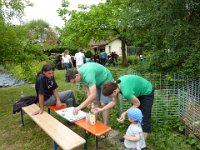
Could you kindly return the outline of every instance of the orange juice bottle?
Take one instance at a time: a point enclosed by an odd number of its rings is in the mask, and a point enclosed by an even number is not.
[[[95,125],[96,119],[94,108],[94,104],[92,102],[91,106],[90,119],[90,123],[91,125]]]

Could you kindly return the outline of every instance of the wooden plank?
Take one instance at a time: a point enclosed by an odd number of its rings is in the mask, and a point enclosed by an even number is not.
[[[39,109],[39,107],[35,104],[33,104],[22,108],[24,112],[26,112],[38,125],[40,127],[59,145],[62,149],[67,150],[73,149],[85,143],[86,142],[85,139],[84,139],[67,127],[50,115],[46,112],[41,113],[43,114],[37,115],[31,115],[31,114]]]

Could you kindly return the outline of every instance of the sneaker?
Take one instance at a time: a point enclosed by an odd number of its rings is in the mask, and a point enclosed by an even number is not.
[[[119,140],[120,142],[124,142],[124,137],[120,137]]]

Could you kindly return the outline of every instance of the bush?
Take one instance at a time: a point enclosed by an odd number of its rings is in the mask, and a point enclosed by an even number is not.
[[[134,55],[129,55],[131,56],[127,56],[127,60],[130,65],[137,65],[139,62],[140,61],[138,56]]]
[[[85,54],[86,59],[87,58],[91,58],[93,54],[92,53],[90,50],[87,50]]]
[[[8,71],[7,72],[14,75],[17,79],[25,81],[30,83],[34,83],[35,82],[35,78],[37,73],[38,72],[40,71],[42,67],[46,62],[31,61],[33,62],[18,64],[19,65],[12,64],[8,64],[5,66]]]

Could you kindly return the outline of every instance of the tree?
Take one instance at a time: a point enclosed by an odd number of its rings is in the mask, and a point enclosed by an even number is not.
[[[125,48],[125,44],[127,41],[127,39],[124,33],[126,32],[126,26],[123,26],[122,22],[120,19],[120,14],[123,10],[125,8],[123,2],[114,3],[110,2],[106,2],[108,3],[100,3],[98,6],[92,5],[88,11],[86,7],[80,6],[81,10],[79,11],[68,11],[67,9],[68,5],[62,5],[62,7],[59,12],[60,16],[65,16],[67,12],[70,16],[70,19],[67,21],[63,31],[62,37],[61,41],[64,43],[73,43],[73,45],[82,46],[80,47],[86,46],[89,42],[91,40],[96,40],[94,41],[103,40],[109,40],[113,38],[117,38],[121,39],[122,43],[122,49],[123,65],[127,66],[127,62]]]
[[[22,20],[21,19],[24,14],[24,8],[28,6],[32,6],[33,4],[28,0],[0,0],[0,18],[7,22],[10,22],[14,17],[18,19],[18,20]]]
[[[24,9],[27,6],[31,6],[31,3],[28,1],[18,0],[12,1],[14,0],[0,0],[0,32],[1,36],[0,41],[0,54],[1,52],[0,59],[1,59],[0,64],[4,64],[10,61],[10,62],[14,62],[17,61],[16,55],[17,56],[21,53],[23,49],[24,43],[22,39],[25,39],[21,36],[23,32],[19,31],[22,28],[17,28],[11,24],[10,25],[10,21],[14,18],[12,17],[19,17],[19,18],[23,15]]]
[[[132,22],[140,20],[143,26],[139,27],[138,29],[145,32],[148,42],[147,42],[150,46],[153,51],[152,56],[150,67],[150,70],[154,70],[164,72],[179,71],[184,72],[192,76],[199,76],[200,72],[200,62],[198,58],[200,55],[200,47],[199,43],[200,39],[200,33],[199,35],[200,28],[199,23],[200,25],[200,2],[195,0],[181,0],[171,1],[159,0],[161,1],[153,0],[149,1],[133,1],[134,8],[132,5],[131,10],[135,10],[135,6],[138,10],[135,14],[134,18],[130,18],[131,23]],[[142,30],[146,27],[147,30]]]
[[[58,37],[55,31],[51,28],[47,22],[40,19],[38,20],[33,20],[23,26],[26,28],[26,29],[28,33],[28,38],[31,42],[37,44],[35,43],[42,45],[43,49],[46,50],[50,50],[55,48],[58,47]]]

